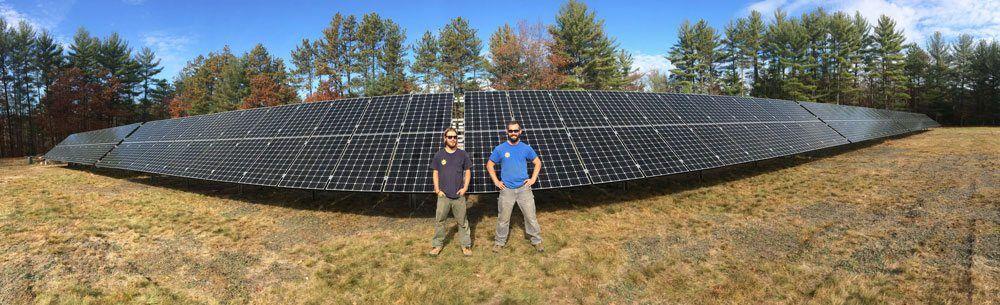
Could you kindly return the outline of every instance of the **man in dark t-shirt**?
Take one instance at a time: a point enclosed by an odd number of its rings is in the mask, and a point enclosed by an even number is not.
[[[435,234],[432,240],[432,249],[429,254],[436,257],[442,249],[445,236],[445,222],[450,211],[457,221],[463,254],[467,256],[471,255],[471,240],[469,224],[465,214],[467,206],[465,196],[471,177],[471,160],[464,150],[458,149],[457,144],[457,131],[453,128],[447,128],[444,133],[444,140],[445,146],[435,154],[430,165],[433,172],[434,190],[438,197],[436,208]]]

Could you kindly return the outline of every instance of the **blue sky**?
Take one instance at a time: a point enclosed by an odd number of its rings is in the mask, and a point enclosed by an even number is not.
[[[290,51],[304,38],[318,38],[334,13],[357,14],[376,12],[401,24],[411,43],[427,30],[435,31],[453,17],[460,16],[467,18],[485,42],[493,31],[505,22],[515,23],[519,20],[551,24],[562,1],[381,1],[166,1],[144,0],[70,1],[64,0],[0,1],[0,16],[10,21],[24,20],[39,28],[48,30],[66,44],[77,28],[83,26],[94,34],[103,37],[115,31],[127,39],[134,48],[149,47],[156,51],[165,69],[161,77],[172,79],[188,59],[229,45],[238,54],[261,42],[273,53],[287,59]],[[820,6],[833,10],[860,11],[871,20],[884,13],[897,19],[911,41],[919,43],[933,31],[943,31],[948,38],[964,32],[978,37],[997,38],[1000,34],[1000,0],[976,1],[954,0],[921,1],[909,0],[837,0],[831,1],[799,0],[729,1],[585,1],[605,22],[607,32],[636,57],[636,67],[642,70],[665,69],[670,65],[662,56],[676,40],[676,29],[683,20],[704,18],[719,29],[731,19],[745,15],[751,8],[766,11],[781,8],[796,14]]]

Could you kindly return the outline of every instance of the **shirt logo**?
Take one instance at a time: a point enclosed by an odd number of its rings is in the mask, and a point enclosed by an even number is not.
[[[441,165],[446,165],[447,163],[448,162],[444,159],[441,160]]]
[[[510,153],[509,152],[505,152],[504,155],[505,158],[509,158],[510,157]]]

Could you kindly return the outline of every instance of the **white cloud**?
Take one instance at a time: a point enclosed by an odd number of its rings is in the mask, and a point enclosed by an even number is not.
[[[874,0],[834,0],[830,1],[814,0],[763,0],[748,5],[742,13],[746,14],[751,10],[758,10],[768,17],[776,9],[780,8],[792,14],[799,14],[817,7],[823,7],[829,10],[847,12],[852,14],[857,10],[873,24],[884,14],[895,20],[898,28],[903,30],[909,42],[921,43],[935,31],[939,31],[947,37],[954,37],[963,34],[970,34],[977,38],[1000,39],[1000,1],[992,0]]]
[[[666,74],[673,66],[664,54],[645,54],[641,52],[632,52],[633,60],[632,68],[639,71],[641,73],[646,74],[653,71],[658,71]]]
[[[192,36],[171,34],[163,31],[141,34],[141,40],[143,45],[153,50],[161,61],[162,71],[159,77],[168,78],[172,78],[181,70],[186,63],[188,48],[195,40]]]
[[[9,26],[17,26],[21,22],[25,22],[31,26],[36,29],[45,29],[50,28],[51,25],[43,25],[41,21],[34,18],[30,17],[23,13],[17,10],[7,3],[0,2],[0,15]]]

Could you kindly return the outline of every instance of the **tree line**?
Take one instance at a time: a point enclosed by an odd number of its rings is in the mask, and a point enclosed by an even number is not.
[[[49,32],[36,30],[24,21],[14,25],[0,18],[0,109],[0,157],[31,155],[42,153],[72,133],[167,117],[167,107],[174,88],[168,81],[156,77],[162,69],[154,53],[146,47],[136,51],[116,33],[103,38],[93,36],[84,28],[79,28],[68,47],[64,48]]]
[[[882,16],[872,24],[858,13],[832,12],[818,9],[793,17],[780,10],[767,17],[755,11],[716,30],[704,20],[680,24],[677,42],[664,48],[673,67],[670,71],[641,74],[633,68],[633,57],[605,32],[604,21],[583,3],[570,0],[559,9],[552,24],[521,22],[499,26],[484,43],[466,18],[454,17],[435,31],[426,31],[408,46],[406,30],[390,18],[371,13],[358,16],[336,13],[315,37],[303,39],[291,53],[289,65],[259,44],[243,54],[234,54],[228,46],[194,58],[170,81],[159,78],[159,61],[148,47],[136,51],[116,34],[96,38],[81,27],[65,50],[48,32],[35,30],[27,24],[10,25],[0,20],[0,91],[3,104],[0,132],[2,157],[41,153],[71,133],[143,121],[276,105],[354,97],[429,92],[456,92],[495,89],[634,90],[750,96],[844,104],[922,112],[945,124],[1000,124],[1000,46],[996,41],[978,40],[964,34],[950,43],[937,32],[922,45],[906,43],[906,37],[891,18]]]
[[[883,15],[873,24],[858,13],[853,15],[843,12],[829,13],[820,8],[793,18],[779,9],[767,22],[760,12],[753,11],[748,16],[731,21],[719,32],[703,20],[683,23],[678,31],[678,41],[669,50],[668,57],[674,66],[669,75],[659,73],[649,76],[650,90],[662,91],[750,96],[853,105],[920,112],[946,124],[1000,124],[1000,45],[996,41],[974,40],[970,35],[962,35],[953,43],[947,43],[939,32],[930,37],[924,46],[905,42],[906,38],[893,19]]]

